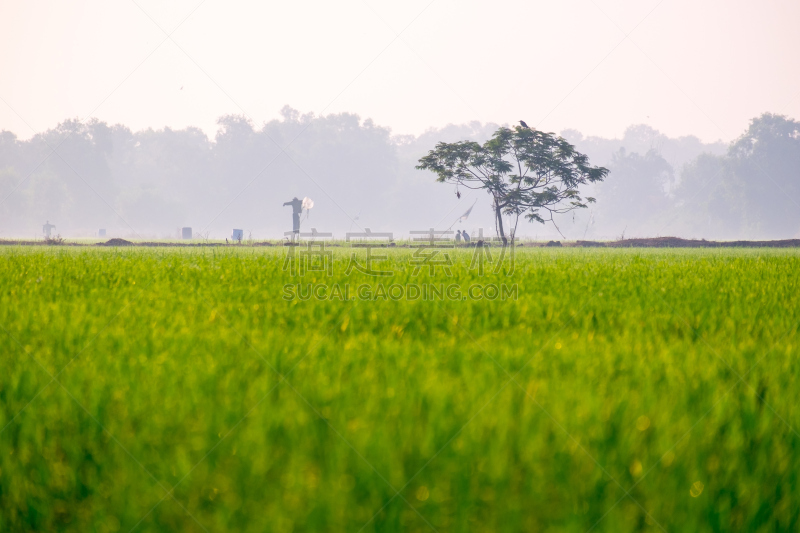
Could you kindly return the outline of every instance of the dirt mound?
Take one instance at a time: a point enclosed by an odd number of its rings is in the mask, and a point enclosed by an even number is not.
[[[672,248],[683,247],[708,247],[713,246],[712,241],[696,240],[691,240],[674,237],[659,237],[653,238],[629,239],[606,243],[610,247],[668,247]]]
[[[97,245],[102,246],[133,246],[133,243],[124,239],[118,238],[113,238],[104,243],[97,243]]]

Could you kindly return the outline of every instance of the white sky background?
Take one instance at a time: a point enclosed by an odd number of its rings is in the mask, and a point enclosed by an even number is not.
[[[645,122],[671,136],[694,134],[705,141],[730,140],[742,133],[750,119],[768,110],[800,118],[800,3],[795,0],[740,1],[634,0],[499,1],[409,0],[403,2],[349,1],[266,2],[219,0],[165,2],[154,0],[0,0],[0,127],[26,138],[67,118],[93,116],[110,123],[124,123],[133,129],[198,126],[213,136],[219,115],[245,113],[258,124],[277,117],[285,103],[305,113],[355,112],[399,133],[419,134],[427,128],[471,121],[514,123],[521,118],[550,132],[572,127],[590,135],[619,137],[628,125]]]

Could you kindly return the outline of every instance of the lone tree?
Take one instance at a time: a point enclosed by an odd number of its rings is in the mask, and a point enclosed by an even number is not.
[[[589,165],[587,156],[576,151],[574,147],[561,137],[522,126],[512,128],[500,127],[484,145],[469,140],[450,143],[441,142],[424,157],[420,159],[417,169],[432,171],[438,175],[437,181],[471,189],[485,189],[492,197],[497,233],[504,245],[508,244],[502,220],[503,214],[514,216],[513,238],[521,214],[530,221],[555,223],[552,215],[569,212],[595,202],[591,197],[581,198],[578,186],[602,181],[608,175],[608,169]]]

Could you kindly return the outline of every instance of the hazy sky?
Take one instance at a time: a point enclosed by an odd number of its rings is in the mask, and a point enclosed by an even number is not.
[[[707,141],[733,139],[745,129],[749,119],[768,110],[800,118],[800,2],[792,0],[741,1],[652,0],[478,1],[450,0],[274,2],[199,0],[168,2],[153,0],[0,0],[0,127],[26,138],[69,117],[93,117],[139,129],[196,125],[213,135],[217,116],[242,112],[258,123],[277,117],[283,105],[318,114],[347,111],[371,118],[398,133],[419,133],[430,127],[473,120],[509,123],[522,119],[551,132],[573,127],[587,134],[618,137],[630,123],[647,123],[671,136],[694,134]]]

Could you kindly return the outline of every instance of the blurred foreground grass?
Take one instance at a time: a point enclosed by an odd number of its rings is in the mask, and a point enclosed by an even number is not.
[[[311,272],[295,279],[283,271],[283,249],[53,249],[10,247],[0,253],[0,531],[588,531],[797,531],[800,523],[800,415],[798,411],[798,344],[800,256],[796,251],[527,249],[518,251],[513,276],[469,271],[470,251],[454,252],[453,278],[412,274],[410,250],[383,250],[390,258],[377,266],[396,272],[390,279],[345,272],[350,250],[335,250],[332,277]],[[517,283],[517,300],[284,300],[284,283],[460,283]]]

